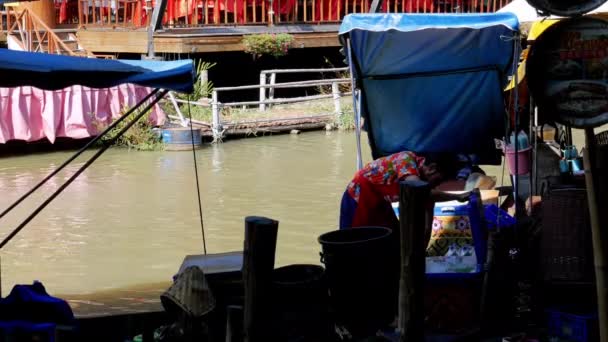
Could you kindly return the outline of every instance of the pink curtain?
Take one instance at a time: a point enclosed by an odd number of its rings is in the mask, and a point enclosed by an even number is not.
[[[123,109],[131,107],[150,93],[152,89],[130,84],[125,84],[116,87],[101,89],[96,89],[79,86],[75,86],[55,91],[47,91],[32,87],[0,88],[0,143],[5,143],[10,140],[36,141],[45,138],[53,143],[57,137],[84,138],[96,135],[104,127],[120,116]],[[152,110],[151,119],[155,125],[163,125],[165,118],[165,114],[157,104]]]

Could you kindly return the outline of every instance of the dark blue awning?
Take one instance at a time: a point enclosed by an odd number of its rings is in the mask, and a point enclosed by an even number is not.
[[[74,85],[80,85],[95,88],[106,88],[126,83],[131,83],[154,88],[160,88],[183,92],[192,92],[195,79],[195,73],[192,60],[168,61],[110,60],[25,52],[4,49],[0,49],[0,87],[32,86],[47,90],[55,90],[64,88]]]

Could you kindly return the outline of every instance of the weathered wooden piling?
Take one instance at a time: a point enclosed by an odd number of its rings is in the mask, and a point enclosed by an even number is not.
[[[405,181],[400,183],[400,195],[399,199],[401,268],[399,294],[399,321],[400,341],[415,342],[424,341],[424,290],[425,268],[425,233],[427,226],[431,224],[428,220],[427,210],[429,210],[430,198],[430,187],[428,183],[421,181]]]
[[[250,216],[245,218],[245,235],[243,269],[244,293],[244,333],[246,342],[272,341],[271,331],[272,311],[272,275],[274,267],[276,244],[278,228],[278,221],[263,217]]]

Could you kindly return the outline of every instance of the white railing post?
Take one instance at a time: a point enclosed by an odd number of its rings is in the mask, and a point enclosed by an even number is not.
[[[202,70],[201,74],[200,75],[199,83],[201,87],[205,87],[208,83],[209,80],[208,75],[208,70]],[[210,94],[206,94],[205,97],[208,97],[209,95]],[[197,100],[199,100],[198,98]]]
[[[341,103],[340,98],[341,96],[338,83],[334,82],[332,84],[332,92],[334,103],[334,110],[335,114],[339,116],[340,115],[342,114]]]
[[[262,72],[261,74],[260,72],[260,78],[259,99],[260,102],[259,107],[259,111],[265,111],[266,107],[264,102],[266,99],[266,87],[265,89],[266,81],[266,74]]]
[[[176,112],[177,113],[180,120],[180,123],[182,127],[187,127],[189,123],[184,117],[181,111],[173,94],[171,91],[167,93],[171,103],[172,103]]]
[[[222,137],[222,131],[220,113],[219,108],[218,97],[218,93],[214,90],[212,93],[212,127],[213,141],[216,142],[220,141]]]
[[[274,98],[274,92],[275,90],[274,86],[276,81],[276,73],[272,72],[270,76],[270,88],[268,88],[268,94],[269,100],[273,100]],[[271,108],[272,106],[272,104],[268,104],[268,107]]]

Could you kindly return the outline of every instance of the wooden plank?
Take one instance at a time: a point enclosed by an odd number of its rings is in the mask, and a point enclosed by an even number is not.
[[[80,29],[77,33],[79,41],[86,50],[96,52],[119,53],[147,53],[147,33],[145,29],[137,30],[92,29]],[[243,51],[245,47],[241,44],[242,36],[195,36],[181,37],[156,34],[154,38],[155,53],[195,53],[214,52]],[[293,45],[297,48],[334,47],[340,46],[336,32],[322,33],[303,33],[294,35],[295,41]]]
[[[244,47],[241,43],[242,36],[190,37],[182,38],[163,36],[155,36],[155,48],[156,52],[173,53],[189,53],[239,51],[243,51]],[[293,45],[299,48],[330,47],[336,47],[340,46],[336,32],[330,33],[314,33],[298,34],[294,35],[295,40]]]
[[[79,30],[77,33],[78,40],[86,50],[96,52],[121,53],[147,53],[147,32],[144,30],[133,31],[113,30],[89,30]]]

